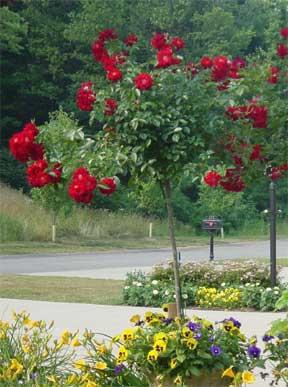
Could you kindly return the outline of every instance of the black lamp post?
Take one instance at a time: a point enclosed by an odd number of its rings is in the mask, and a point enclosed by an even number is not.
[[[202,229],[208,231],[210,235],[210,254],[209,259],[210,261],[214,261],[214,234],[215,234],[217,230],[221,229],[222,225],[222,221],[220,219],[216,219],[216,218],[212,216],[202,221]]]

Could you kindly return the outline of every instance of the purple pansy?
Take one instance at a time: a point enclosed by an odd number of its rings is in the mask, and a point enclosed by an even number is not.
[[[114,372],[117,377],[122,371],[125,367],[125,365],[121,363],[122,364],[117,365],[114,369]]]
[[[252,345],[248,347],[248,353],[251,358],[259,358],[261,351],[261,349],[254,345]]]
[[[215,345],[212,345],[210,348],[210,350],[213,356],[217,356],[221,355],[222,351],[222,350],[219,346]]]

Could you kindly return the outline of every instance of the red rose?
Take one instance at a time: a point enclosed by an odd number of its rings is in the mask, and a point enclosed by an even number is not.
[[[77,106],[80,110],[87,111],[91,111],[93,108],[93,103],[95,102],[96,98],[96,97],[92,89],[92,82],[86,82],[81,84],[81,86],[77,92],[76,97],[76,102]]]
[[[150,41],[152,47],[158,50],[159,50],[165,47],[166,43],[167,43],[167,39],[165,34],[161,33],[156,33],[152,38]]]
[[[124,40],[124,44],[127,46],[131,46],[130,47],[134,45],[134,44],[138,42],[138,38],[136,34],[132,33],[133,34],[129,34]]]
[[[272,167],[268,174],[268,175],[272,180],[276,180],[282,177],[282,175],[281,171],[279,167]]]
[[[108,51],[105,49],[103,41],[97,40],[92,44],[92,47],[91,47],[94,58],[96,62],[100,62],[104,59],[103,58],[110,56],[108,54]]]
[[[103,42],[111,40],[113,40],[117,39],[118,36],[115,30],[111,29],[107,29],[102,31],[98,34],[98,39]]]
[[[177,50],[181,49],[185,47],[185,43],[184,40],[179,37],[176,37],[172,39],[171,43],[172,47],[176,49]]]
[[[218,56],[213,59],[213,66],[211,75],[212,79],[212,80],[217,82],[225,80],[225,79],[228,75],[230,68],[230,63],[227,57],[225,56]]]
[[[46,160],[42,159],[35,162],[28,167],[26,171],[29,184],[33,187],[41,188],[42,187],[50,183],[51,179],[49,175],[46,171],[47,167],[48,169],[48,164]]]
[[[204,182],[211,187],[216,187],[218,186],[221,179],[222,178],[220,174],[215,171],[209,171],[205,174],[204,178]]]
[[[238,120],[238,119],[246,117],[245,116],[247,111],[247,107],[245,106],[230,106],[226,109],[226,113],[229,117],[231,119],[234,121]]]
[[[220,185],[226,190],[232,192],[240,192],[244,190],[245,186],[244,182],[242,180],[238,170],[230,168],[231,169],[226,169],[226,173],[225,175],[220,182]]]
[[[261,153],[262,150],[261,145],[257,144],[255,145],[254,145],[249,157],[251,161],[260,160],[264,159],[263,158],[262,154]]]
[[[236,71],[240,69],[241,68],[247,67],[246,66],[246,64],[245,60],[239,57],[237,57],[233,59],[231,63],[231,67],[230,65],[231,70],[235,70]]]
[[[103,67],[105,71],[113,71],[116,67],[116,60],[115,56],[105,56],[107,57],[103,57],[103,59],[101,61]]]
[[[169,66],[178,64],[182,61],[177,57],[174,57],[173,55],[173,51],[171,47],[167,45],[166,47],[158,51],[157,56],[157,62],[158,60],[156,67],[158,68],[162,68],[169,67]]]
[[[99,182],[99,191],[104,195],[108,196],[115,192],[117,186],[116,182],[114,178],[106,177],[104,178],[102,178]]]
[[[250,105],[249,107],[248,105],[247,116],[247,117],[253,120],[253,127],[256,128],[267,128],[268,111],[267,107],[263,106],[255,105]]]
[[[42,144],[38,144],[34,142],[35,139],[39,131],[37,127],[36,127],[34,123],[29,123],[24,126],[22,131],[13,134],[9,141],[9,149],[14,158],[19,161],[24,163],[28,161],[29,159],[36,160],[43,158],[44,148]]]
[[[141,73],[134,78],[134,84],[137,89],[142,90],[150,90],[153,84],[153,79],[151,75],[147,73]]]
[[[233,159],[233,164],[237,167],[235,168],[240,170],[243,169],[244,163],[243,164],[243,160],[239,155],[235,155],[231,158]]]
[[[280,30],[280,34],[283,38],[288,39],[288,27],[285,27]]]
[[[97,186],[96,178],[90,175],[86,168],[80,167],[74,171],[71,182],[68,189],[69,196],[77,202],[90,203],[93,198],[93,192]]]
[[[284,171],[288,171],[288,163],[284,164],[280,166],[279,165],[279,170]]]
[[[288,47],[283,44],[279,44],[277,47],[277,53],[280,58],[284,58],[284,57],[288,56]]]
[[[105,107],[104,114],[110,116],[114,114],[117,109],[118,104],[116,100],[112,99],[105,99]]]
[[[115,67],[115,68],[112,69],[108,71],[106,75],[107,79],[113,82],[116,82],[121,80],[122,78],[122,73],[119,69]]]
[[[274,66],[270,67],[270,71],[271,75],[270,76],[267,80],[268,82],[272,84],[276,84],[278,81],[278,74],[280,71],[281,70],[277,67]]]
[[[211,57],[205,56],[201,58],[200,63],[201,67],[205,69],[210,68],[212,67],[213,63],[212,59],[210,58]]]

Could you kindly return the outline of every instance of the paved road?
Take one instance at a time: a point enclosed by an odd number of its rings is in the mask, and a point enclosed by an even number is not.
[[[160,250],[133,250],[113,252],[89,253],[61,254],[36,254],[14,255],[0,255],[0,273],[23,274],[76,276],[96,278],[123,278],[123,273],[137,269],[149,270],[154,265],[161,262],[165,262],[172,257],[169,249],[162,249]],[[253,258],[269,256],[269,241],[229,243],[215,246],[215,259]],[[209,250],[209,246],[204,247],[184,248],[180,249],[182,262],[197,261],[201,261],[208,260]],[[277,257],[288,257],[288,239],[286,240],[279,240],[277,243]]]

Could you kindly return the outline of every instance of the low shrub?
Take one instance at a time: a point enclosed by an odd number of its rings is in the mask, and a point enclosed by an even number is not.
[[[249,263],[240,263],[240,273],[237,279],[237,272],[238,264],[228,263],[227,268],[221,265],[215,267],[211,264],[201,263],[183,265],[180,270],[182,300],[184,307],[194,306],[206,308],[219,308],[230,309],[253,308],[257,310],[270,311],[275,309],[275,305],[285,287],[281,285],[272,289],[267,287],[268,279],[268,265]],[[175,302],[175,293],[172,267],[170,264],[166,267],[163,265],[157,265],[151,273],[146,275],[140,272],[128,273],[123,290],[123,295],[124,303],[131,305],[160,307],[166,303]],[[252,266],[255,271],[251,274],[247,271],[245,277],[243,274],[245,266],[248,271]],[[251,282],[243,283],[248,278]],[[232,278],[236,280],[233,283]]]

